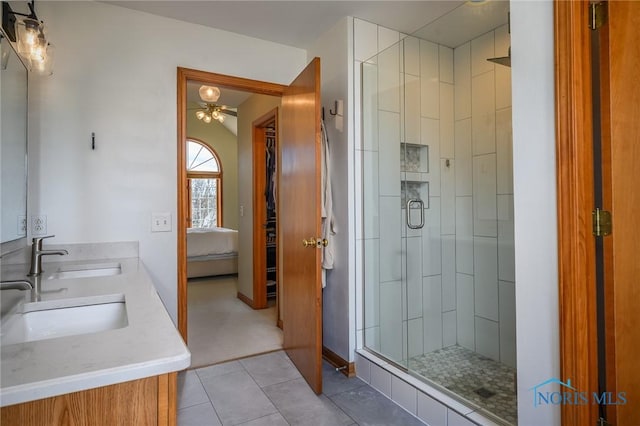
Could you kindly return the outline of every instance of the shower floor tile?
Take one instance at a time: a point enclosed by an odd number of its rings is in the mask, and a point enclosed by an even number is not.
[[[409,360],[409,369],[414,372],[442,386],[469,401],[512,424],[517,424],[517,402],[514,379],[515,369],[459,346],[450,346]]]

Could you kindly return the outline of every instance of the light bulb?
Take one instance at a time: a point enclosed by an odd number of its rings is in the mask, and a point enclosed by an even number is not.
[[[33,57],[34,54],[33,49],[37,46],[46,48],[46,41],[44,35],[44,28],[42,24],[34,19],[26,18],[17,22],[16,21],[17,39],[17,43],[18,53],[27,60],[35,59]]]
[[[205,112],[201,110],[200,110],[196,112],[196,117],[200,120],[202,120],[205,115]]]
[[[202,100],[208,102],[216,102],[220,95],[220,91],[217,87],[202,85],[199,90],[199,94]]]
[[[220,112],[219,114],[218,110],[214,110],[211,115],[214,119],[218,119],[219,115],[220,117]]]
[[[209,115],[207,114],[203,117],[203,121],[206,123],[210,123],[212,121],[212,117]]]
[[[221,123],[223,123],[225,119],[226,118],[222,115],[218,115],[220,116],[216,119]]]

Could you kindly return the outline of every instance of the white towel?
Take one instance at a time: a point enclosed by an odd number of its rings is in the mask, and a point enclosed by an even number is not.
[[[333,237],[337,232],[333,216],[331,179],[330,172],[330,153],[329,142],[324,122],[321,122],[322,138],[322,150],[321,155],[322,159],[321,170],[321,198],[322,234],[322,238],[328,241],[327,246],[322,248],[322,288],[326,287],[326,270],[333,269],[334,263]]]

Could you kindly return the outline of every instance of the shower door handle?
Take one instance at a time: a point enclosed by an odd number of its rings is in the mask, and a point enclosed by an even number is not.
[[[424,218],[424,202],[420,199],[409,199],[406,203],[406,218],[407,226],[411,229],[422,229],[425,223]],[[411,205],[415,203],[419,204],[420,214],[420,223],[417,225],[413,225],[411,222],[411,215],[410,213]]]

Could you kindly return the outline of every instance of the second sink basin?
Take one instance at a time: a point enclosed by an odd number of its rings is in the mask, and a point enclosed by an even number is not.
[[[85,278],[118,275],[122,272],[120,263],[111,263],[105,264],[91,264],[61,267],[56,272],[52,274],[50,278],[55,279],[64,279]]]
[[[25,304],[23,312],[15,314],[2,323],[0,342],[5,345],[42,340],[74,335],[93,333],[126,327],[128,323],[124,294],[113,294],[100,296],[58,300],[50,302],[38,302]]]

